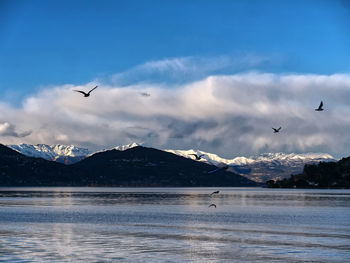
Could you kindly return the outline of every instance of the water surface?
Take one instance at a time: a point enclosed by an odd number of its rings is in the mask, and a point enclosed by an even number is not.
[[[346,262],[350,262],[350,190],[300,190],[248,188],[0,188],[0,262],[179,262]],[[220,194],[210,196],[210,192],[220,190]],[[208,208],[213,202],[218,208]]]

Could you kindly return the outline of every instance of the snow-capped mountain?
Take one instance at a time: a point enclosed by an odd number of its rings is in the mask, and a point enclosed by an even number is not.
[[[195,159],[192,154],[203,155],[200,162],[204,162],[218,166],[225,165],[230,165],[228,170],[242,175],[252,180],[259,182],[264,182],[271,179],[279,179],[288,177],[292,174],[301,173],[305,164],[316,163],[322,161],[333,161],[337,160],[332,155],[321,153],[308,153],[302,154],[288,153],[269,153],[248,157],[237,157],[230,159],[223,158],[215,154],[193,149],[189,150],[163,150],[187,158]],[[18,145],[9,145],[9,147],[25,155],[33,157],[38,157],[67,164],[75,163],[97,152],[91,152],[87,149],[74,146],[37,144],[38,145],[23,144]],[[117,146],[108,150],[118,150],[123,151],[140,145],[136,143],[132,143],[127,145]],[[99,152],[103,152],[107,150],[100,150]]]
[[[140,146],[140,145],[134,142],[134,143],[129,144],[125,145],[119,146],[114,147],[113,149],[117,150],[122,151],[132,148],[139,146]]]
[[[254,162],[255,160],[249,158],[243,157],[237,157],[232,159],[228,159],[222,158],[215,154],[209,153],[202,151],[198,150],[194,150],[190,149],[192,150],[165,150],[165,151],[179,155],[188,158],[194,158],[192,154],[203,155],[201,160],[200,161],[213,164],[218,165],[222,163],[229,165],[244,165],[249,164]]]
[[[41,158],[48,160],[55,161],[66,164],[70,164],[75,163],[87,157],[98,152],[90,152],[88,149],[84,148],[77,147],[73,145],[59,145],[61,144],[53,145],[39,144],[35,145],[27,144],[21,144],[17,145],[9,145],[7,146],[27,156]],[[108,150],[116,150],[123,151],[140,145],[136,143],[132,143],[127,145],[117,146],[113,148]],[[107,151],[105,150],[101,150],[100,152]]]
[[[319,153],[314,153],[298,154],[292,153],[288,154],[284,153],[267,153],[250,157],[249,158],[245,157],[236,157],[232,159],[227,159],[219,157],[218,155],[198,150],[189,150],[164,150],[187,158],[193,158],[192,154],[203,155],[200,161],[205,162],[209,162],[216,165],[222,163],[229,165],[237,165],[239,166],[244,165],[248,165],[253,164],[259,162],[276,162],[280,163],[284,162],[307,161],[313,160],[316,161],[331,160],[335,160],[335,158],[329,154]]]
[[[292,174],[301,173],[305,164],[316,163],[322,161],[335,161],[336,159],[329,154],[321,153],[308,153],[302,154],[288,153],[290,154],[282,153],[269,153],[253,156],[248,158],[246,157],[236,157],[232,159],[228,159],[222,158],[215,154],[205,152],[198,150],[166,150],[166,151],[188,158],[195,159],[192,154],[203,155],[200,161],[218,165],[224,164],[230,166],[229,170],[245,176],[252,180],[260,182],[264,182],[271,179],[279,179],[288,177]]]
[[[124,151],[131,148],[139,146],[141,146],[141,145],[134,142],[135,143],[129,143],[131,144],[117,146],[113,148],[111,148],[105,149],[90,153],[88,156],[90,156],[96,153],[104,152],[106,151],[113,150]]]
[[[35,145],[27,144],[21,144],[17,145],[7,145],[11,148],[27,156],[43,158],[43,159],[55,161],[67,164],[71,164],[79,161],[83,159],[90,153],[88,149],[84,148],[77,147],[73,145],[53,145],[39,144]]]

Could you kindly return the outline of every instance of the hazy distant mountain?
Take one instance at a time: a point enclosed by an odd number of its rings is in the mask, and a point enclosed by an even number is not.
[[[293,175],[289,178],[286,178],[282,180],[276,180],[278,181],[270,180],[267,183],[268,187],[275,188],[350,188],[350,157],[345,158],[337,162],[322,162],[315,164],[305,165],[302,174]]]
[[[292,153],[288,154],[282,153],[268,153],[247,158],[245,157],[238,157],[231,159],[222,158],[215,154],[205,152],[197,150],[165,150],[187,158],[194,158],[189,154],[203,154],[203,159],[199,160],[202,162],[210,163],[215,165],[224,164],[231,166],[227,171],[232,171],[242,175],[252,180],[259,182],[265,182],[271,179],[276,179],[287,178],[292,174],[296,174],[302,172],[304,165],[307,164],[317,163],[321,161],[335,161],[334,157],[328,154],[320,153],[314,153],[298,154]]]
[[[90,154],[89,149],[77,147],[73,145],[53,145],[39,144],[35,145],[27,144],[20,144],[18,145],[9,145],[7,146],[27,156],[34,157],[42,158],[47,160],[61,162],[59,163],[70,164],[75,163],[85,158]]]
[[[40,158],[29,157],[0,144],[0,186],[170,186],[254,186],[257,184],[244,177],[231,172],[219,171],[214,174],[207,174],[216,167],[210,165],[198,162],[160,150],[138,146],[122,151],[116,150],[112,150],[96,153],[77,163],[70,165],[66,165]]]

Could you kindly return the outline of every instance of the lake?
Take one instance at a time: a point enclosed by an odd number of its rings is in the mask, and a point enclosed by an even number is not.
[[[350,262],[350,190],[320,190],[241,188],[88,188],[28,187],[26,188],[0,188],[0,262],[188,262],[337,262],[341,263]],[[219,194],[209,195],[215,190],[220,190]],[[216,207],[208,207],[214,203]]]

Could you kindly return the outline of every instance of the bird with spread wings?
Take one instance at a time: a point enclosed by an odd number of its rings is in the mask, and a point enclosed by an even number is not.
[[[272,127],[272,128],[274,131],[274,133],[278,133],[281,129],[281,127],[280,127],[277,129]]]
[[[204,157],[204,154],[199,155],[195,154],[188,154],[194,156],[195,158],[195,160],[201,160],[202,158],[203,155]]]
[[[85,96],[83,97],[89,97],[91,92],[97,88],[99,86],[96,86],[87,93],[83,91],[79,90],[73,90],[73,91],[81,93]]]

